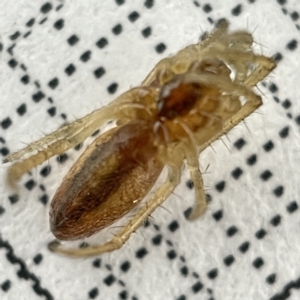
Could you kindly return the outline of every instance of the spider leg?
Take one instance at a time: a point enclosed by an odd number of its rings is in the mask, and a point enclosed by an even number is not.
[[[10,162],[20,159],[22,160],[14,163],[8,170],[7,175],[7,182],[11,187],[16,188],[16,183],[21,176],[33,168],[54,156],[61,154],[82,142],[100,127],[109,121],[114,119],[126,122],[131,119],[135,118],[136,114],[144,107],[136,103],[136,106],[130,102],[132,96],[138,96],[140,89],[134,89],[122,95],[111,104],[95,111],[86,116],[60,128],[54,132],[49,134],[42,138],[32,143],[20,151],[12,153],[3,160],[3,163]]]
[[[201,216],[207,209],[207,205],[206,196],[204,192],[202,175],[201,174],[199,164],[198,152],[194,141],[190,141],[189,143],[183,143],[184,147],[184,151],[190,175],[191,180],[193,181],[195,193],[195,204],[191,213],[188,218],[190,220],[194,220]]]
[[[76,258],[77,257],[85,257],[113,251],[122,247],[122,246],[129,238],[131,234],[137,230],[150,214],[168,198],[176,186],[179,184],[180,180],[182,161],[183,160],[181,154],[173,152],[172,155],[172,163],[170,160],[170,164],[167,164],[169,168],[168,176],[166,180],[162,186],[158,188],[154,195],[142,206],[133,218],[129,221],[125,227],[114,236],[111,240],[104,244],[100,245],[90,246],[86,248],[71,249],[66,248],[57,241],[54,241],[48,244],[48,248],[53,252],[65,255]]]

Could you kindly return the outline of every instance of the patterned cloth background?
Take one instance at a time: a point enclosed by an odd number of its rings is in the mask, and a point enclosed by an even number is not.
[[[185,220],[185,213],[193,203],[193,190],[184,169],[181,183],[174,193],[130,239],[120,250],[97,257],[73,260],[50,253],[46,244],[54,238],[49,229],[48,220],[49,203],[61,180],[87,143],[80,149],[69,151],[59,159],[54,158],[22,178],[18,192],[10,190],[5,183],[6,164],[0,167],[0,299],[73,299],[168,299],[179,300],[198,299],[213,300],[254,299],[291,300],[300,299],[300,212],[299,208],[300,124],[300,52],[299,48],[300,22],[300,4],[298,0],[243,1],[133,0],[39,1],[1,1],[0,5],[0,150],[3,159],[9,152],[17,150],[68,122],[72,121],[108,103],[124,91],[139,84],[158,61],[192,43],[196,43],[203,32],[212,30],[218,19],[225,18],[231,23],[231,29],[247,29],[254,33],[256,52],[276,56],[278,67],[258,88],[264,102],[263,106],[200,156],[205,185],[211,199],[207,213],[195,222]],[[114,228],[104,233],[110,238]],[[98,242],[102,237],[94,237],[90,242]]]

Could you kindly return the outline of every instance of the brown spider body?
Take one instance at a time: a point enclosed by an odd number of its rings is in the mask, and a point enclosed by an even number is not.
[[[50,218],[51,230],[58,239],[65,240],[77,239],[89,236],[111,224],[139,204],[154,184],[163,167],[157,156],[157,148],[153,144],[153,135],[151,128],[147,122],[136,120],[122,126],[113,128],[97,138],[87,149],[72,167],[55,194],[51,205]]]
[[[95,111],[80,120],[66,126],[30,145],[24,149],[7,157],[4,162],[22,159],[11,166],[8,173],[8,182],[12,185],[21,175],[54,155],[63,153],[84,140],[103,124],[112,119],[117,120],[116,127],[98,137],[87,149],[73,166],[58,189],[51,204],[50,219],[51,229],[56,237],[62,240],[78,239],[89,236],[113,223],[137,206],[148,194],[165,166],[169,169],[167,179],[143,205],[125,226],[107,243],[80,249],[67,249],[57,242],[49,243],[49,250],[74,257],[94,255],[118,249],[127,241],[130,236],[154,210],[166,200],[179,182],[183,163],[187,164],[195,192],[195,205],[189,219],[195,219],[204,213],[207,205],[199,163],[199,154],[209,145],[244,119],[262,104],[261,97],[254,93],[253,87],[267,76],[276,66],[273,59],[254,53],[251,47],[253,42],[251,34],[245,31],[228,32],[228,22],[222,21],[213,33],[197,44],[186,47],[175,55],[161,60],[148,75],[141,85],[126,92],[106,107]],[[27,158],[23,157],[28,154],[32,154]]]

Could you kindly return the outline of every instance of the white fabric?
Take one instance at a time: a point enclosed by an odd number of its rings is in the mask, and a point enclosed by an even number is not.
[[[14,205],[8,197],[14,194],[5,184],[4,177],[7,165],[0,167],[1,182],[0,225],[0,299],[181,299],[213,299],[218,300],[249,299],[300,299],[299,278],[300,241],[299,208],[291,213],[286,209],[292,202],[299,203],[299,125],[296,118],[300,115],[300,85],[299,20],[300,5],[298,0],[290,1],[183,1],[146,1],[59,1],[53,0],[41,12],[41,1],[1,1],[0,3],[0,42],[3,48],[0,54],[0,122],[0,147],[3,154],[6,149],[14,151],[56,129],[66,121],[60,115],[65,114],[68,121],[72,121],[108,103],[117,95],[141,82],[157,61],[197,41],[204,31],[211,31],[216,20],[226,17],[231,24],[231,29],[247,29],[254,33],[256,51],[270,56],[279,53],[283,56],[275,71],[258,88],[264,102],[262,107],[201,155],[200,160],[203,173],[209,167],[204,176],[205,185],[212,198],[207,213],[193,223],[185,219],[183,212],[193,204],[193,191],[186,186],[188,176],[185,170],[181,183],[162,208],[158,208],[149,220],[151,226],[140,228],[120,250],[97,257],[73,260],[50,253],[46,244],[53,239],[48,223],[49,202],[61,180],[78,155],[76,151],[68,151],[69,159],[63,164],[58,164],[55,158],[50,160],[51,173],[46,177],[39,175],[46,163],[21,180],[18,200]],[[101,66],[107,72],[98,80],[92,72]],[[45,96],[38,104],[31,99],[40,89]],[[95,44],[103,36],[109,42],[102,50]],[[106,89],[114,82],[118,84],[116,94],[109,94]],[[91,51],[90,61],[82,62],[79,57],[86,51]],[[59,79],[59,85],[54,90],[47,85],[54,77]],[[30,191],[23,186],[31,178],[37,185]],[[268,169],[273,174],[267,181],[261,180],[261,174]],[[237,168],[243,169],[242,175],[236,180],[231,173]],[[163,53],[157,53],[155,47],[162,42],[167,47]],[[76,71],[69,77],[64,71],[72,63]],[[111,29],[118,24],[122,25],[122,32],[116,36]],[[71,47],[67,41],[74,34],[80,39]],[[147,254],[142,258],[136,258],[136,252],[145,247]],[[152,239],[159,234],[163,235],[160,245],[154,245]],[[173,232],[168,227],[175,219],[180,227]],[[249,249],[243,254],[238,247],[249,241]],[[241,138],[247,143],[239,150],[234,144]],[[140,16],[133,22],[127,18],[135,10]],[[255,154],[257,162],[250,166],[246,159]],[[17,111],[21,104],[26,104],[26,113],[20,115]],[[141,32],[151,26],[151,34],[146,39]],[[231,237],[226,233],[233,225],[238,231]],[[270,221],[278,215],[282,218],[276,227]],[[235,260],[228,267],[224,262],[231,254]],[[217,191],[216,185],[225,180],[224,191]],[[64,26],[59,31],[54,25],[61,18]],[[264,147],[271,140],[275,147],[267,152]],[[38,200],[48,194],[49,200],[46,206]],[[262,228],[267,234],[260,239],[255,236]],[[217,269],[217,278],[211,279],[207,274]],[[54,106],[57,111],[52,118],[47,111]],[[218,222],[213,216],[220,211],[224,214]],[[25,74],[30,77],[26,85],[20,80]],[[260,257],[264,264],[258,268],[252,266],[255,261],[259,264]],[[287,45],[294,40],[296,48],[292,51]],[[31,27],[25,26],[32,17],[36,20]],[[19,63],[14,67],[9,66],[11,58]],[[126,272],[121,267],[125,261],[130,267]],[[42,255],[42,261],[35,263],[37,253]],[[114,279],[111,284],[105,283],[111,274]],[[13,41],[11,36],[17,32],[21,34]],[[5,129],[8,117],[13,123]],[[273,194],[276,189],[283,192],[280,196]],[[275,282],[269,283],[270,279],[275,273]],[[11,54],[7,51],[15,43]],[[18,273],[23,263],[23,273]]]

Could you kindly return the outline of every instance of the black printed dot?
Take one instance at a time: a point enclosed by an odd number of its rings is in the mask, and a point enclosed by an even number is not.
[[[186,185],[191,191],[194,187],[194,182],[193,181],[189,179],[188,181],[187,179]]]
[[[279,135],[281,138],[286,138],[289,134],[289,126],[288,126],[284,127],[284,128],[280,130]]]
[[[99,293],[98,288],[94,287],[96,288],[91,289],[88,294],[90,299],[95,299],[98,295]]]
[[[70,76],[76,71],[76,68],[72,63],[68,65],[65,69],[66,70],[64,70],[67,75]]]
[[[152,243],[157,246],[158,245],[160,245],[162,240],[162,236],[163,235],[160,234],[156,235],[156,236],[152,238]]]
[[[296,201],[292,201],[294,202],[290,202],[287,206],[287,208],[286,206],[288,212],[291,213],[295,212],[298,208],[298,205]]]
[[[54,28],[58,29],[56,30],[61,30],[64,26],[64,20],[62,19],[60,19],[56,21],[53,26],[54,26]]]
[[[48,203],[49,197],[48,195],[44,194],[43,195],[39,197],[39,201],[44,205],[46,205]]]
[[[186,300],[187,299],[185,295],[181,295],[175,300]]]
[[[264,181],[266,181],[270,179],[273,175],[271,171],[267,170],[265,170],[262,174],[261,172],[260,178]]]
[[[238,139],[238,140],[234,142],[234,146],[239,150],[241,150],[244,146],[246,143],[246,141],[242,138]]]
[[[113,94],[117,91],[118,85],[117,83],[113,83],[109,85],[107,89],[107,91],[110,93],[108,94]]]
[[[47,111],[50,116],[53,117],[56,115],[56,107],[52,107],[47,110]]]
[[[115,276],[111,274],[112,275],[107,276],[103,281],[107,286],[111,286],[116,280]]]
[[[213,215],[212,215],[215,220],[216,221],[220,221],[223,217],[223,211],[221,210],[216,211],[218,212],[213,213]]]
[[[17,113],[21,116],[22,116],[26,113],[27,109],[26,104],[21,104],[17,109]]]
[[[79,39],[77,35],[73,34],[75,35],[73,35],[67,39],[67,41],[70,46],[74,46],[77,42],[78,44]]]
[[[297,40],[294,39],[290,41],[286,46],[286,48],[292,51],[296,49],[298,44]]]
[[[289,109],[291,106],[291,101],[289,99],[285,99],[282,103],[282,105],[285,109]]]
[[[207,274],[208,278],[211,279],[215,279],[218,275],[218,269],[215,268],[215,269],[210,270]]]
[[[123,272],[127,272],[131,267],[131,263],[129,261],[125,261],[125,262],[121,264],[120,268]]]
[[[119,295],[120,299],[124,300],[127,299],[128,299],[128,292],[125,290],[124,290],[120,292]]]
[[[231,10],[232,15],[236,16],[240,15],[240,14],[242,10],[242,5],[238,4],[240,5],[238,5]]]
[[[177,257],[177,253],[173,250],[171,250],[167,252],[167,257],[171,260],[175,259]]]
[[[10,152],[8,148],[4,147],[2,148],[0,148],[0,152],[3,156],[7,156]]]
[[[203,287],[203,284],[199,281],[197,282],[192,286],[192,290],[194,293],[198,293]]]
[[[91,136],[94,137],[100,133],[100,129],[98,129],[94,132],[93,132]]]
[[[283,57],[281,53],[277,52],[273,57],[274,59],[277,63],[281,61]]]
[[[5,211],[5,210],[0,204],[0,215],[3,215]]]
[[[10,38],[12,41],[17,39],[20,35],[20,33],[21,32],[17,31],[12,35],[11,34]]]
[[[108,40],[105,38],[104,37],[100,38],[96,43],[96,46],[101,49],[103,49],[107,44],[108,46]]]
[[[295,120],[298,126],[299,124],[300,126],[300,115],[298,115],[295,119]]]
[[[281,222],[281,216],[279,215],[277,215],[273,217],[270,222],[274,227],[278,226]]]
[[[262,267],[264,263],[263,259],[260,257],[259,257],[255,259],[252,264],[256,269],[258,269]]]
[[[227,236],[230,237],[234,236],[238,231],[238,228],[236,226],[232,226],[228,228],[226,232]]]
[[[200,7],[200,4],[196,1],[193,2],[196,7]]]
[[[232,171],[231,174],[233,178],[237,180],[238,178],[239,180],[239,177],[243,174],[243,170],[240,168],[238,167]]]
[[[208,13],[212,11],[212,8],[210,4],[205,4],[203,7],[203,11],[206,13]]]
[[[226,184],[225,181],[221,181],[215,185],[215,187],[218,192],[222,192],[225,188]]]
[[[32,97],[33,101],[37,103],[41,101],[45,96],[45,94],[43,92],[39,91],[37,93],[32,95]]]
[[[146,38],[150,36],[152,31],[151,27],[149,26],[145,28],[144,28],[141,33],[142,33],[142,35]]]
[[[277,1],[280,5],[284,5],[286,2],[286,0],[277,0]]]
[[[147,255],[148,253],[147,249],[145,248],[141,248],[137,251],[136,252],[136,257],[140,259],[141,259]]]
[[[57,161],[62,164],[63,163],[68,159],[68,158],[67,154],[64,154],[57,156]]]
[[[279,90],[278,89],[277,85],[276,85],[273,83],[271,83],[269,87],[270,92],[275,93]]]
[[[51,166],[49,165],[47,166],[46,166],[40,171],[40,175],[44,177],[46,177],[50,174],[51,170]]]
[[[248,250],[250,246],[250,243],[247,241],[243,243],[239,246],[239,251],[242,253],[246,253]]]
[[[160,44],[156,45],[155,49],[158,54],[159,52],[159,54],[164,52],[166,49],[166,45],[163,43],[158,43]]]
[[[101,266],[101,259],[95,259],[92,264],[95,268],[100,268]]]
[[[105,69],[102,67],[98,67],[100,68],[97,68],[94,72],[95,77],[98,79],[102,77],[105,73]]]
[[[47,17],[46,17],[40,21],[39,24],[42,24],[47,21]]]
[[[117,5],[121,5],[125,3],[125,0],[115,0],[115,1]]]
[[[1,284],[1,289],[5,292],[6,292],[10,289],[11,285],[11,281],[9,280],[7,280]]]
[[[188,219],[193,210],[192,207],[190,207],[184,211],[184,215],[186,219]]]
[[[53,79],[49,81],[48,86],[52,89],[54,89],[58,86],[59,82],[58,78],[53,78]]]
[[[41,10],[41,12],[45,14],[49,12],[52,8],[52,4],[49,2],[48,2],[43,5],[42,6],[40,10]]]
[[[266,279],[266,282],[269,284],[274,284],[276,280],[276,274],[272,273],[274,274],[270,274]]]
[[[20,78],[22,79],[20,79],[23,84],[28,84],[30,80],[30,77],[27,75],[25,75]]]
[[[31,31],[28,32],[23,35],[24,38],[27,38],[31,33]]]
[[[128,18],[131,22],[135,22],[140,16],[138,12],[134,11],[133,12],[129,14]]]
[[[295,11],[292,13],[290,14],[292,15],[290,15],[293,21],[297,21],[299,18],[299,13]]]
[[[36,265],[40,264],[43,258],[42,254],[37,254],[33,259],[33,260]]]
[[[32,17],[26,24],[27,27],[32,27],[34,25],[35,21],[34,17],[33,19]]]
[[[25,187],[30,191],[36,186],[36,182],[32,179],[28,180],[25,184]]]
[[[255,154],[253,154],[247,158],[247,164],[250,166],[254,165],[257,161],[257,155]]]
[[[169,224],[168,228],[171,232],[175,232],[179,227],[179,226],[178,222],[174,220],[174,221]]]
[[[119,24],[115,25],[112,29],[112,31],[115,35],[119,35],[122,31],[122,29],[123,29],[121,24]]]
[[[274,195],[278,197],[282,196],[282,195],[284,192],[284,187],[282,186],[277,186],[273,191]]]
[[[274,144],[271,140],[269,141],[263,145],[264,150],[267,152],[271,151],[274,147]]]
[[[267,233],[264,229],[262,229],[258,230],[255,234],[256,238],[259,239],[263,239]]]
[[[188,268],[185,266],[183,266],[180,270],[181,274],[185,277],[187,277],[189,272]]]
[[[149,221],[148,217],[144,222],[144,227],[146,228],[150,226],[151,224]]]
[[[12,194],[14,195],[10,195],[8,198],[11,204],[14,204],[18,202],[19,200],[19,195],[17,194]]]
[[[12,68],[15,68],[18,64],[18,62],[14,59],[12,59],[8,61],[8,65]]]
[[[147,0],[144,2],[144,6],[149,9],[153,7],[154,3],[154,0]]]
[[[91,56],[91,51],[87,50],[89,51],[84,52],[80,57],[80,60],[83,62],[88,62],[86,61],[90,60]],[[75,66],[74,66],[71,64],[74,68],[74,72],[75,70]]]
[[[5,129],[9,128],[12,124],[12,120],[8,117],[1,122],[1,126],[4,130]]]
[[[229,256],[225,257],[223,261],[226,266],[230,266],[234,261],[235,259],[233,255],[227,255]]]

